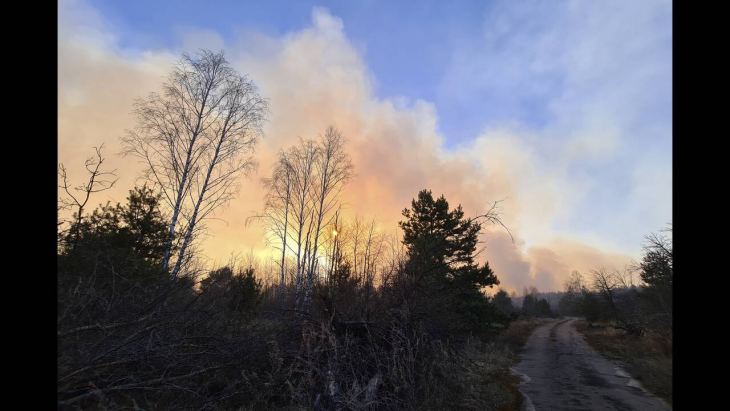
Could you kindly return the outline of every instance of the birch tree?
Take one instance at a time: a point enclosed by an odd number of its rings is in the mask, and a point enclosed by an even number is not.
[[[351,160],[344,150],[344,139],[340,132],[333,127],[329,127],[319,141],[301,138],[298,144],[281,153],[269,179],[263,180],[267,191],[264,213],[260,216],[266,220],[268,230],[281,250],[280,267],[280,285],[284,283],[287,252],[296,263],[294,278],[296,299],[294,304],[299,308],[308,309],[311,293],[320,267],[321,251],[324,244],[333,241],[322,234],[332,229],[342,188],[351,176],[352,168]]]
[[[304,286],[303,276],[307,261],[308,255],[312,216],[314,209],[311,201],[313,188],[315,165],[318,155],[318,149],[312,140],[300,140],[299,146],[291,148],[290,153],[293,175],[293,184],[294,188],[292,198],[293,211],[292,218],[296,261],[295,283],[297,299],[297,306],[299,303],[299,297]]]
[[[170,277],[176,277],[185,261],[195,234],[201,228],[201,222],[216,209],[230,201],[236,192],[238,177],[256,167],[252,155],[268,109],[268,102],[259,95],[255,84],[245,76],[239,74],[229,65],[222,52],[215,53],[205,49],[194,55],[184,54],[163,85],[161,92],[152,94],[135,102],[136,127],[124,137],[125,153],[139,158],[145,166],[145,177],[159,187],[171,212],[166,251],[163,260],[163,268],[168,270],[173,257],[173,250],[178,250]],[[177,248],[174,243],[178,237],[182,244]]]
[[[334,212],[339,201],[339,196],[344,185],[352,175],[352,164],[349,156],[344,150],[344,138],[340,131],[330,126],[326,130],[319,143],[319,154],[315,163],[318,178],[315,183],[313,192],[315,212],[314,214],[316,227],[314,231],[314,237],[307,275],[307,285],[304,305],[308,307],[314,283],[314,276],[318,266],[318,260],[319,242],[323,229],[331,224],[335,216]]]
[[[288,153],[280,152],[271,177],[263,179],[263,184],[267,190],[265,199],[264,214],[255,217],[265,219],[269,229],[269,233],[273,236],[275,242],[280,244],[281,255],[280,262],[279,285],[280,292],[284,290],[286,279],[286,261],[287,241],[290,234],[289,226],[290,222],[289,216],[292,203],[292,198],[294,187],[294,169],[290,161]]]

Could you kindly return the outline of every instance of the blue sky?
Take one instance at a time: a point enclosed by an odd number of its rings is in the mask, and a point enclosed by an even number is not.
[[[137,0],[123,1],[92,0],[92,4],[100,11],[120,36],[120,46],[136,48],[174,47],[178,44],[180,31],[190,28],[214,30],[226,40],[232,40],[240,29],[249,29],[276,36],[308,26],[313,7],[324,7],[343,20],[345,33],[360,51],[373,75],[376,94],[381,97],[403,96],[413,99],[422,99],[435,103],[439,111],[439,128],[445,135],[449,146],[474,136],[487,124],[511,120],[539,127],[548,120],[544,106],[547,90],[515,96],[495,95],[488,90],[472,93],[443,90],[442,80],[448,70],[455,51],[473,43],[483,34],[485,20],[492,14],[499,13],[499,8],[486,1],[315,1],[217,1],[211,2],[162,0],[153,2]],[[539,78],[548,89],[558,85],[559,78]],[[464,78],[464,84],[468,84],[470,79]]]
[[[512,196],[507,208],[524,243],[520,258],[530,259],[530,247],[544,245],[554,238],[568,238],[600,249],[638,256],[643,235],[663,228],[672,218],[672,6],[669,0],[541,1],[219,1],[61,0],[60,5],[60,92],[71,104],[60,111],[62,120],[78,110],[79,120],[64,120],[61,134],[94,141],[89,131],[97,127],[112,136],[123,132],[131,100],[148,85],[157,85],[171,58],[196,46],[222,45],[240,68],[269,90],[277,110],[271,124],[274,132],[296,135],[316,129],[329,115],[344,124],[354,139],[371,139],[373,151],[397,138],[403,146],[440,165],[397,163],[403,181],[378,188],[379,194],[393,200],[378,207],[399,210],[415,184],[426,184],[448,193],[447,168],[463,171],[451,194],[468,203]],[[113,92],[108,81],[93,80],[110,76],[134,83]],[[300,115],[313,104],[322,104],[322,120]],[[378,170],[362,170],[360,175],[376,178]],[[302,86],[289,103],[291,85]],[[114,93],[125,95],[102,105]],[[534,261],[531,272],[543,270]]]

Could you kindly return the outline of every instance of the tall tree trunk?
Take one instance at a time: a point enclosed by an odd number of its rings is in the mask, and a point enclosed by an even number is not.
[[[285,210],[284,229],[282,237],[282,248],[281,263],[280,282],[279,286],[280,294],[280,298],[282,298],[285,287],[285,261],[286,247],[288,232],[288,212],[290,200],[290,192],[291,182],[287,174],[287,193],[285,201]]]
[[[182,203],[186,190],[188,176],[192,165],[191,163],[193,150],[198,137],[199,137],[203,120],[203,113],[205,109],[212,84],[208,83],[201,103],[201,107],[197,114],[196,126],[192,131],[191,139],[186,154],[186,158],[183,169],[179,187],[168,232],[168,238],[165,247],[165,252],[163,256],[162,266],[163,270],[167,271],[169,267],[169,261],[171,257],[176,227],[181,209]],[[175,278],[174,274],[170,277]],[[182,258],[182,253],[179,257]]]
[[[179,254],[174,268],[171,274],[171,278],[175,279],[179,273],[184,258],[197,222],[200,206],[203,202],[213,170],[217,162],[221,147],[226,138],[226,127],[229,125],[227,120],[223,128],[222,134],[217,143],[214,155],[210,162],[203,185],[195,205],[193,213],[189,222]]]

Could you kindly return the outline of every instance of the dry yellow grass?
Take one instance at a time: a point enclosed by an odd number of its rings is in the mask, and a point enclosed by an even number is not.
[[[549,320],[540,318],[531,318],[527,319],[521,319],[511,322],[508,328],[501,333],[498,338],[498,342],[508,347],[514,355],[524,346],[524,345],[535,328]]]

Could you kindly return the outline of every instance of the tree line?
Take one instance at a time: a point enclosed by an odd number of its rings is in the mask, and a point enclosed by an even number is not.
[[[565,286],[565,294],[559,303],[559,311],[565,315],[576,315],[585,317],[589,321],[608,321],[632,334],[641,335],[647,331],[653,331],[671,336],[672,329],[673,261],[671,227],[657,233],[652,233],[646,236],[641,261],[626,267],[622,270],[610,270],[603,268],[592,270],[587,278],[578,272],[573,272]]]

